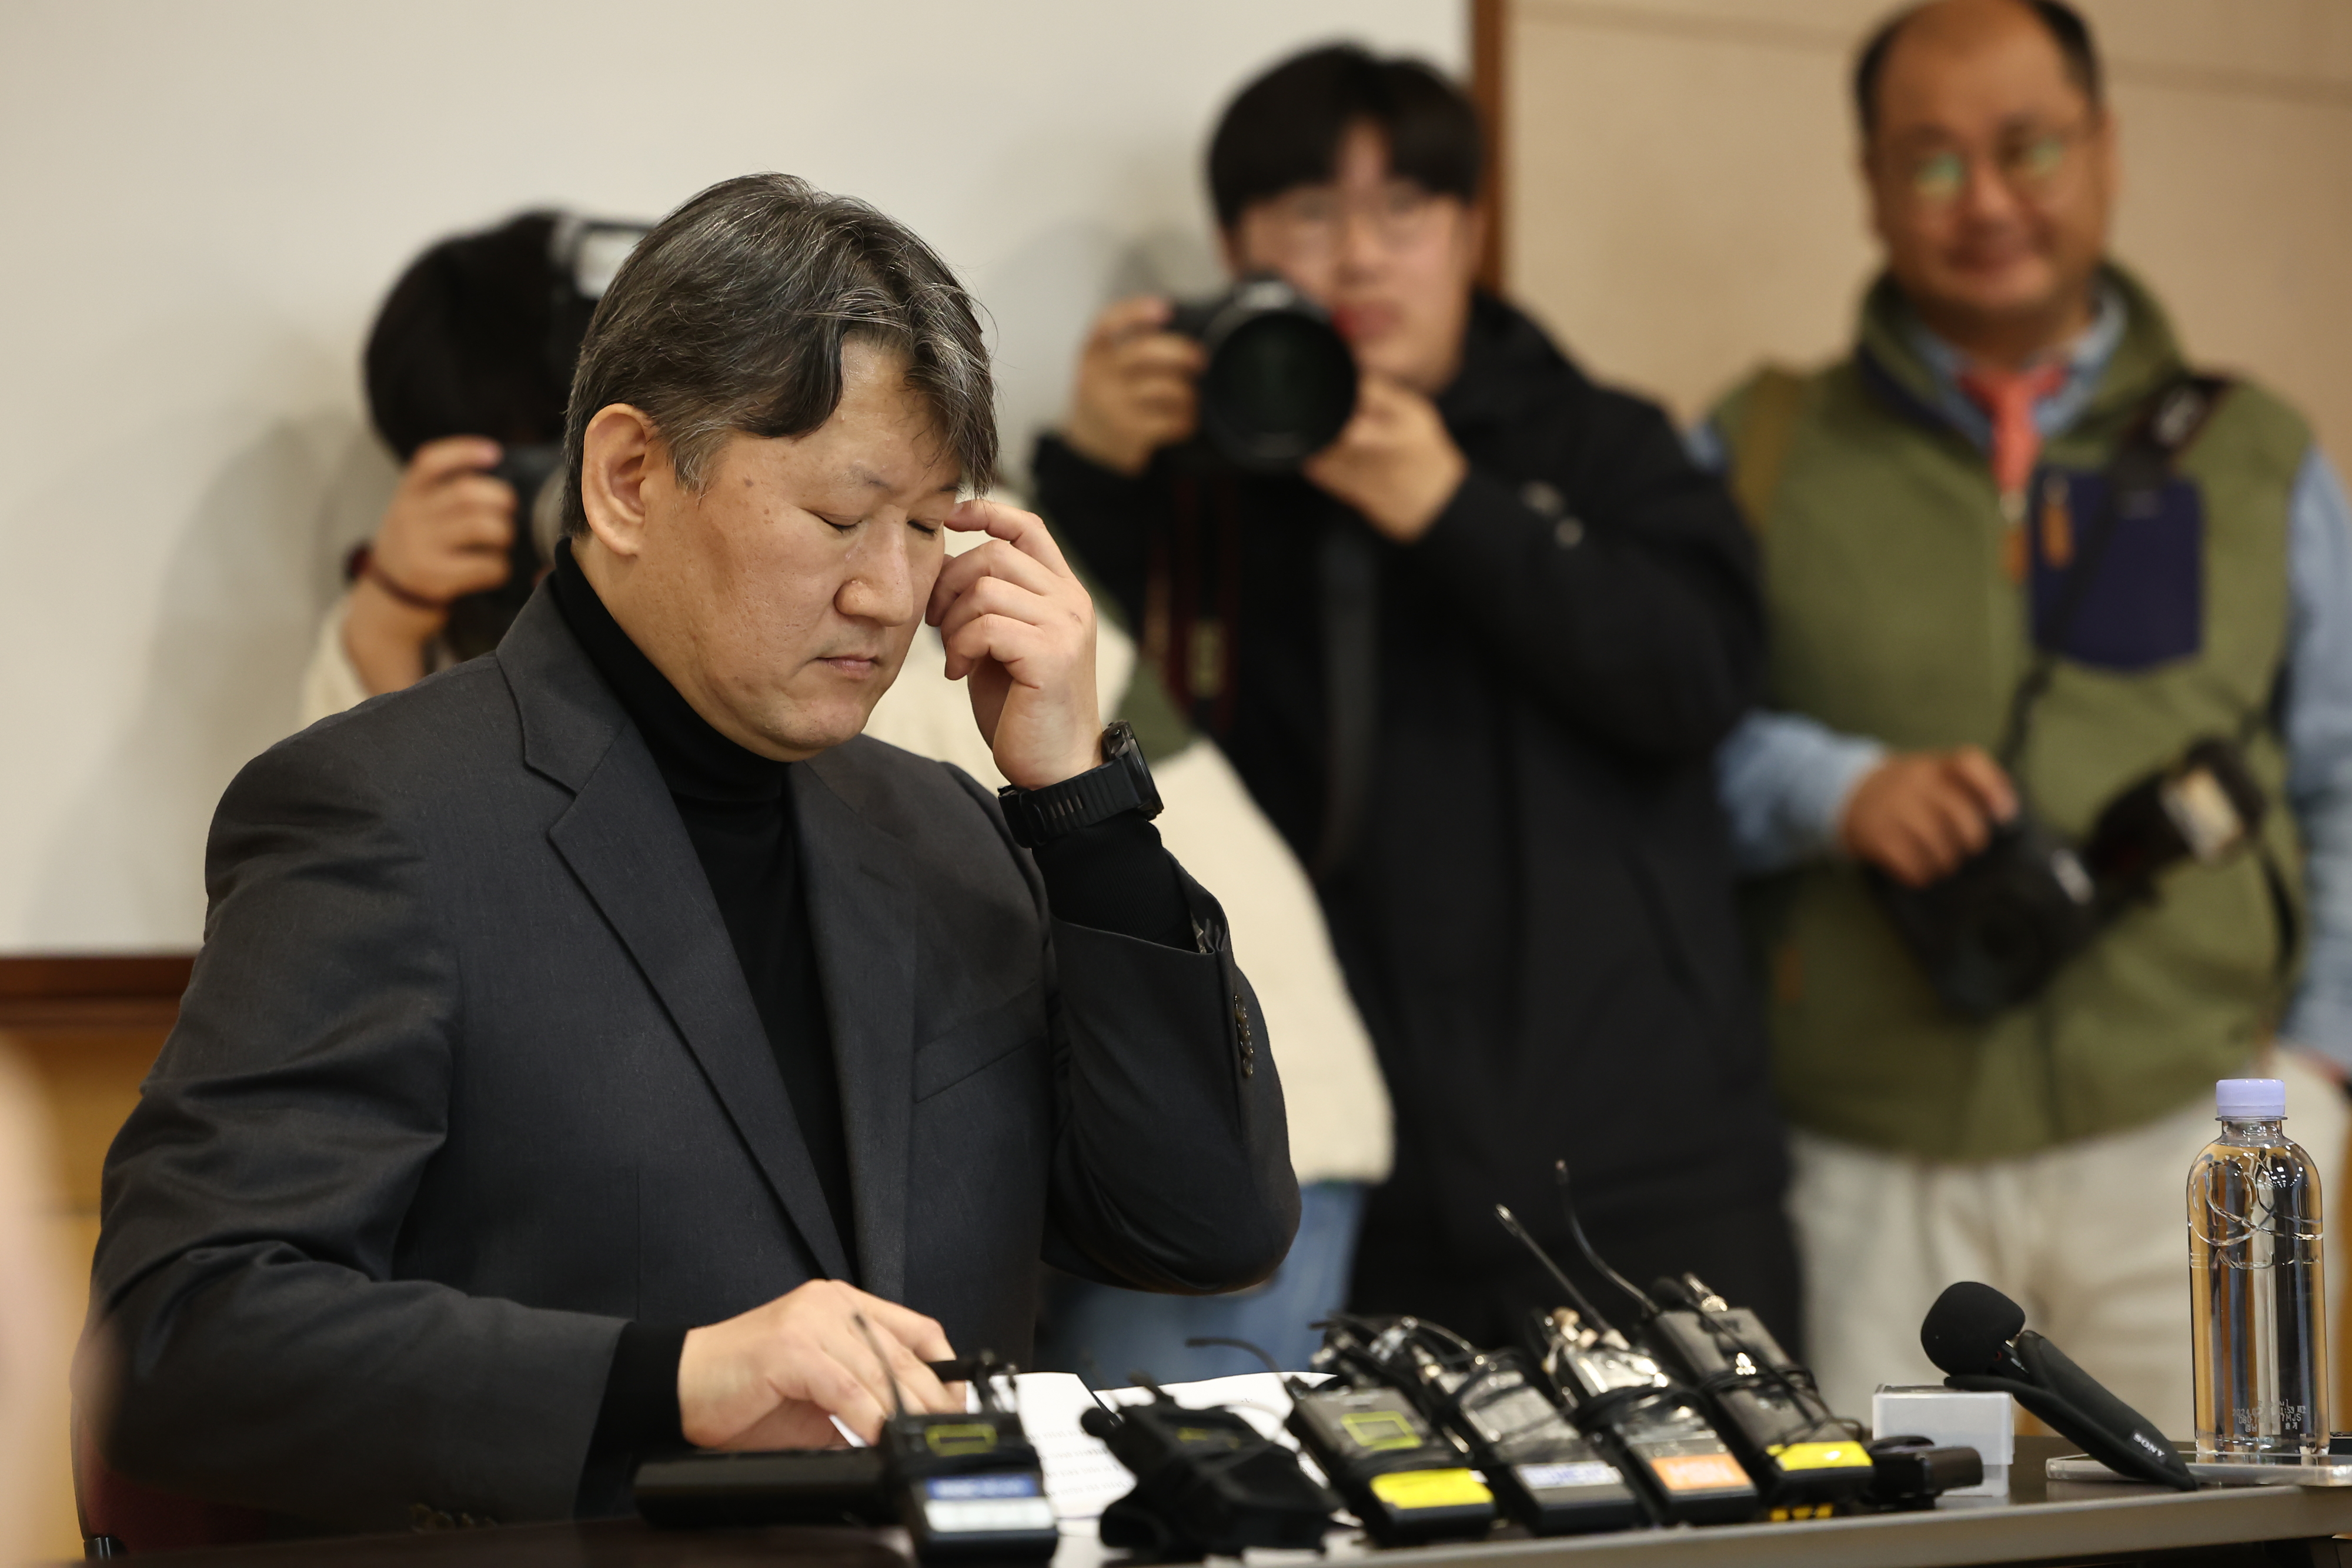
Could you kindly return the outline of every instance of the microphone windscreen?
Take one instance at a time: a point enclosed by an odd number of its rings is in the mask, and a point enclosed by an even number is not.
[[[1980,1282],[1964,1281],[1953,1283],[1939,1297],[1927,1314],[1920,1332],[1921,1343],[1929,1361],[1949,1375],[1990,1375],[2000,1364],[2004,1351],[2023,1328],[2026,1315],[2019,1305],[1998,1291]]]

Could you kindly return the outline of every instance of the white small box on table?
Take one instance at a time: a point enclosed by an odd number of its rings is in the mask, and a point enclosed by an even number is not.
[[[1873,1437],[1921,1436],[1940,1447],[1964,1447],[1977,1449],[1984,1467],[1984,1484],[1947,1492],[1949,1497],[1988,1496],[2006,1498],[2014,1449],[2014,1406],[2009,1395],[1996,1392],[1964,1392],[1936,1385],[1881,1386],[1873,1396]]]

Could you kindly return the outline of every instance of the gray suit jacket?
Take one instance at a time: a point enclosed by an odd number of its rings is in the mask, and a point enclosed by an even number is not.
[[[414,1505],[512,1521],[569,1514],[622,1323],[708,1324],[847,1265],[717,904],[649,752],[542,591],[496,653],[310,728],[248,764],[223,797],[209,841],[206,939],[177,1026],[107,1161],[85,1387],[109,1460],[137,1480],[328,1523],[403,1528]],[[1202,951],[1189,953],[1052,920],[1032,861],[1008,839],[992,797],[955,769],[860,738],[793,770],[808,909],[838,1063],[863,1287],[939,1317],[957,1347],[1026,1356],[1039,1260],[1141,1288],[1205,1292],[1262,1279],[1284,1254],[1297,1217],[1278,1079],[1214,902],[1188,881]]]

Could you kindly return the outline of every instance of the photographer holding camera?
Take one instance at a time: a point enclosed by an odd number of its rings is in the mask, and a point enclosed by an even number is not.
[[[1834,1407],[1854,1409],[1876,1383],[1931,1380],[1913,1328],[1945,1283],[1973,1277],[2010,1293],[2129,1404],[2177,1433],[2190,1426],[2188,1304],[2180,1287],[2182,1172],[2210,1134],[2212,1082],[2245,1071],[2274,1036],[2352,1061],[2352,960],[2345,907],[2352,836],[2352,515],[2302,418],[2259,386],[2190,373],[2158,301],[2105,254],[2118,152],[2093,39],[2079,15],[2053,0],[1947,0],[1900,13],[1868,40],[1854,72],[1864,177],[1885,258],[1850,357],[1810,375],[1765,370],[1729,396],[1698,436],[1720,453],[1759,538],[1772,639],[1769,710],[1747,719],[1721,755],[1722,789],[1746,868],[1776,874],[1757,888],[1780,1101],[1795,1124],[1792,1209],[1805,1257],[1816,1370]],[[2343,1166],[2342,1068],[2287,1051],[2261,1071],[2290,1078],[2295,1134],[2334,1181]]]
[[[1378,1051],[1395,1111],[1395,1171],[1369,1200],[1353,1276],[1355,1308],[1421,1313],[1486,1344],[1517,1340],[1528,1307],[1557,1305],[1558,1292],[1494,1221],[1498,1199],[1564,1244],[1553,1161],[1569,1159],[1584,1219],[1605,1252],[1637,1278],[1691,1269],[1791,1335],[1799,1295],[1781,1198],[1784,1158],[1731,904],[1731,864],[1708,759],[1754,695],[1763,649],[1750,545],[1723,489],[1691,463],[1658,409],[1590,382],[1524,314],[1474,286],[1485,233],[1476,113],[1460,91],[1423,65],[1330,47],[1286,60],[1238,94],[1213,137],[1207,172],[1235,296],[1206,309],[1131,299],[1104,312],[1084,350],[1066,427],[1036,452],[1037,502],[1121,607],[1184,714],[1215,739],[1315,879],[1343,969]]]
[[[495,647],[551,559],[560,486],[552,484],[573,364],[595,303],[644,226],[539,211],[518,215],[491,229],[440,239],[408,266],[381,306],[362,357],[370,421],[404,465],[401,478],[373,536],[345,562],[350,589],[327,614],[300,688],[300,720],[306,725]]]

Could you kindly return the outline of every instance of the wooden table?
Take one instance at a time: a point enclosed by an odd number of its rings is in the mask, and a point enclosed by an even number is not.
[[[1512,1539],[1381,1552],[1335,1534],[1326,1561],[1347,1563],[1373,1559],[1395,1568],[1956,1568],[1968,1564],[2145,1562],[2174,1568],[2352,1568],[2352,1542],[2329,1539],[2352,1528],[2352,1489],[2244,1488],[2179,1494],[2140,1486],[2044,1483],[2043,1462],[2066,1448],[2048,1438],[2020,1438],[2009,1500],[1958,1500],[1928,1512],[1858,1517],[1818,1522],[1649,1531],[1562,1540]],[[633,1521],[277,1543],[163,1555],[171,1564],[293,1568],[772,1568],[786,1558],[805,1568],[908,1568],[898,1532],[839,1530],[660,1531]],[[1112,1559],[1092,1539],[1066,1539],[1052,1568],[1100,1568]],[[1307,1553],[1263,1553],[1267,1562],[1299,1568],[1318,1561]]]

